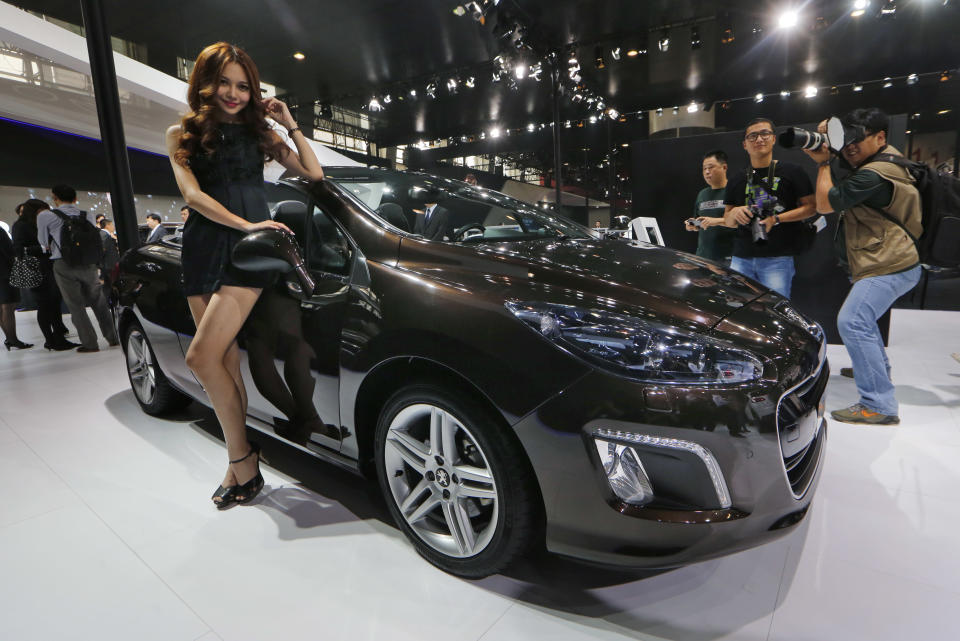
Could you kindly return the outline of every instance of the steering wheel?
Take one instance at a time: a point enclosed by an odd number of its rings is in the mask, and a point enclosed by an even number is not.
[[[485,231],[485,227],[481,224],[477,222],[472,222],[457,228],[453,233],[453,237],[454,241],[463,240],[463,236],[469,231],[475,229],[481,232],[481,234]]]

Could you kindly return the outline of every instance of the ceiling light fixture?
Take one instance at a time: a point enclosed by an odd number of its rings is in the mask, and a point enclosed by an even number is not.
[[[906,79],[906,83],[908,86],[915,85],[919,80],[919,76],[915,73],[911,73],[913,74],[908,75]]]
[[[691,28],[691,49],[694,50],[700,49],[701,45],[701,41],[699,31],[699,29],[696,25]]]
[[[431,82],[426,86],[425,91],[428,97],[432,99],[436,99],[437,86],[436,82]]]
[[[885,77],[884,80],[883,88],[889,88],[893,86],[893,83],[891,78],[889,77]]]
[[[600,45],[595,48],[595,65],[597,69],[604,69],[606,65],[605,60],[603,54],[603,49]]]
[[[302,54],[304,53],[298,51],[293,54],[293,56],[296,60],[301,61],[305,59],[305,54]]]
[[[383,107],[377,98],[374,97],[369,101],[368,108],[370,112],[377,112],[382,111]]]
[[[818,94],[818,88],[812,85],[808,85],[805,89],[804,94],[805,98],[815,98]]]
[[[779,16],[777,25],[781,29],[789,29],[795,27],[799,21],[799,11],[792,9],[790,9],[785,11]]]
[[[852,88],[853,92],[861,92],[863,89],[863,85],[861,84],[854,84]]]
[[[850,15],[855,18],[864,15],[864,14],[869,6],[869,0],[855,0],[853,3],[853,8]]]
[[[496,138],[500,137],[501,133],[501,132],[500,128],[495,127],[490,130],[489,134],[491,138]]]
[[[886,0],[886,2],[881,6],[880,15],[881,18],[892,18],[895,14],[897,10],[897,0]]]
[[[764,100],[764,94],[760,93],[756,93],[754,97],[754,101],[757,103],[762,103]]]
[[[670,42],[669,32],[666,30],[664,30],[658,42],[658,48],[660,52],[667,52],[669,48]]]
[[[699,105],[695,102],[691,102],[687,107],[686,109],[687,113],[691,113],[689,114],[696,113],[699,109]]]
[[[780,91],[780,95],[782,99],[786,99],[790,97],[791,92],[786,90]]]
[[[464,85],[468,88],[472,88],[471,89],[475,87],[475,78],[474,76],[470,76],[464,81]]]
[[[611,50],[611,55],[614,60],[617,61],[621,60],[621,47],[616,47]]]
[[[626,52],[626,53],[628,57],[636,57],[640,54],[639,50],[635,49],[631,49]]]
[[[949,71],[944,71],[940,74],[939,81],[940,82],[946,82],[950,80],[951,75]]]

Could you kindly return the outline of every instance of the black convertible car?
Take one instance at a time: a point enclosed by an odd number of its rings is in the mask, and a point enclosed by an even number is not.
[[[475,578],[497,572],[534,546],[590,561],[637,567],[672,567],[737,551],[770,540],[799,522],[809,507],[825,450],[826,428],[821,400],[829,374],[822,330],[777,294],[712,262],[657,246],[599,238],[589,229],[493,191],[425,174],[360,168],[329,168],[322,183],[285,181],[267,186],[274,217],[292,228],[303,263],[299,277],[274,245],[242,241],[237,248],[249,268],[277,271],[276,285],[265,290],[240,335],[251,425],[340,466],[377,478],[395,521],[425,558],[451,573]],[[155,415],[206,395],[183,361],[195,329],[181,287],[179,237],[174,235],[125,254],[115,292],[115,312],[133,390],[145,411]],[[412,233],[427,211],[442,214],[434,241]]]

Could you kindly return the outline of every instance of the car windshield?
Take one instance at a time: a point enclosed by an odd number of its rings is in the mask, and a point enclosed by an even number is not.
[[[459,181],[413,172],[350,168],[325,168],[326,178],[348,191],[386,222],[407,232],[418,233],[433,240],[468,243],[521,241],[548,238],[589,238],[593,235],[588,229],[562,216],[540,210],[535,206],[515,199],[498,192]],[[425,216],[425,208],[431,205],[430,217],[438,216],[432,223]]]

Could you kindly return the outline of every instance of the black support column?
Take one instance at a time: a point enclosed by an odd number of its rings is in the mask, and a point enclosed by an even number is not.
[[[125,141],[111,40],[101,0],[81,0],[81,5],[92,79],[94,87],[100,129],[107,165],[112,207],[121,252],[139,246],[138,224],[129,162]]]
[[[554,173],[556,208],[556,213],[562,213],[562,188],[561,181],[562,165],[560,139],[561,124],[560,119],[560,58],[559,52],[554,58],[551,67],[551,76],[553,87],[552,101],[553,113],[553,139]]]

